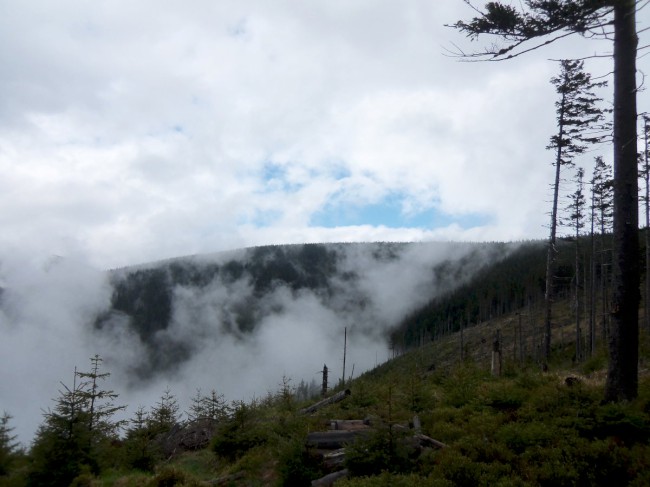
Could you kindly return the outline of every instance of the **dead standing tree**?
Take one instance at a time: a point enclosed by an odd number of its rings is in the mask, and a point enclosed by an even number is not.
[[[575,271],[573,283],[574,285],[574,301],[573,306],[575,311],[576,329],[575,356],[576,361],[582,360],[584,350],[581,326],[580,279],[580,238],[581,230],[584,226],[584,210],[585,206],[584,187],[584,169],[578,168],[575,179],[576,185],[576,191],[572,194],[570,203],[567,208],[570,212],[569,219],[573,228],[574,235],[574,261]]]
[[[650,143],[649,139],[650,133],[650,118],[647,113],[643,115],[644,129],[644,151],[641,160],[641,168],[639,172],[639,176],[644,182],[644,194],[641,199],[644,205],[645,221],[645,230],[644,234],[645,250],[645,269],[644,310],[644,325],[647,333],[650,333]]]

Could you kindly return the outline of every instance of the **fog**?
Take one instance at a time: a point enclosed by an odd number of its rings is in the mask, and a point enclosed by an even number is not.
[[[114,314],[109,325],[98,330],[94,325],[97,316],[110,309],[112,292],[108,273],[71,258],[50,257],[37,259],[15,252],[1,256],[0,277],[3,291],[0,309],[0,350],[4,364],[0,371],[0,408],[13,416],[11,423],[21,442],[27,447],[63,382],[71,385],[75,369],[90,370],[90,358],[98,353],[104,360],[103,370],[112,374],[103,385],[119,394],[118,404],[128,405],[123,417],[130,418],[138,407],[152,407],[168,387],[175,396],[184,412],[198,389],[206,393],[213,389],[230,400],[249,400],[277,390],[285,376],[296,387],[301,380],[320,382],[323,363],[330,369],[330,386],[341,379],[345,328],[347,332],[346,377],[356,376],[389,358],[388,332],[409,312],[464,280],[483,265],[503,256],[496,247],[452,244],[413,244],[394,247],[389,256],[384,245],[352,245],[339,247],[335,273],[330,278],[328,293],[307,289],[292,289],[280,283],[262,297],[255,297],[250,275],[246,273],[232,283],[217,278],[204,287],[176,286],[173,290],[172,316],[168,327],[155,333],[154,343],[145,343],[129,325],[129,316]],[[433,277],[433,265],[470,256],[465,276],[441,286]],[[252,332],[232,328],[233,314],[255,300],[258,322]],[[137,373],[151,360],[151,348],[161,355],[156,359],[170,366],[145,374]],[[193,262],[224,262],[235,253],[196,257]]]

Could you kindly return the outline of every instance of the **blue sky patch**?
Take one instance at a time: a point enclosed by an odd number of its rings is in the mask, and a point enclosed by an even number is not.
[[[368,225],[378,226],[382,225],[391,228],[416,228],[429,229],[448,226],[455,223],[464,228],[470,228],[487,224],[489,220],[488,216],[479,214],[451,215],[444,213],[432,208],[417,213],[403,214],[402,209],[402,198],[391,196],[377,203],[363,206],[338,204],[329,206],[312,216],[311,225],[329,228],[341,226]]]
[[[268,191],[279,190],[286,192],[294,192],[300,189],[303,185],[289,181],[286,169],[284,166],[271,162],[267,162],[264,166],[262,172],[262,178],[266,186]]]

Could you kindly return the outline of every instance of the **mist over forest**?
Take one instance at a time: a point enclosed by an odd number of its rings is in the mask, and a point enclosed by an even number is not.
[[[167,387],[179,398],[182,408],[197,390],[216,390],[229,400],[248,399],[275,391],[285,376],[296,384],[320,382],[320,369],[327,363],[331,383],[341,379],[344,333],[347,328],[347,376],[359,374],[391,357],[391,335],[407,316],[468,281],[479,269],[500,261],[516,248],[517,244],[401,243],[371,243],[367,244],[316,244],[258,247],[222,253],[185,257],[108,271],[100,271],[77,261],[56,257],[40,261],[20,256],[2,259],[0,317],[4,337],[0,351],[11,366],[2,370],[2,407],[12,413],[19,439],[27,444],[62,383],[71,382],[75,369],[87,368],[89,358],[99,353],[110,376],[109,381],[129,415],[138,407],[152,405]]]

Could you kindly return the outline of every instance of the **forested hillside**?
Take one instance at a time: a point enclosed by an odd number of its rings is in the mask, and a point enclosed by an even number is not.
[[[98,318],[95,325],[98,330],[106,331],[125,326],[134,331],[147,352],[134,369],[142,378],[160,373],[190,359],[197,345],[185,332],[191,329],[210,336],[220,334],[244,341],[263,326],[264,320],[284,314],[294,301],[308,297],[333,316],[332,326],[346,325],[354,333],[385,339],[404,318],[405,314],[414,312],[435,297],[445,294],[466,284],[479,270],[492,268],[513,252],[517,255],[520,244],[479,243],[369,243],[365,244],[315,244],[257,247],[231,253],[189,257],[112,271],[110,280],[114,290],[111,309]]]
[[[226,398],[216,389],[181,398],[167,387],[157,401],[119,418],[127,405],[121,402],[120,392],[102,388],[108,374],[99,355],[91,359],[91,370],[75,369],[72,382],[63,382],[52,409],[47,409],[29,452],[21,450],[12,433],[12,414],[5,413],[0,424],[0,481],[10,485],[68,485],[135,485],[305,485],[328,473],[350,477],[341,485],[409,485],[478,485],[509,478],[521,485],[566,484],[596,485],[622,478],[643,485],[650,456],[646,444],[649,432],[647,376],[642,372],[639,400],[622,406],[601,403],[607,358],[603,337],[607,335],[608,249],[606,236],[592,243],[587,237],[578,241],[584,278],[581,287],[575,283],[575,240],[559,240],[551,373],[546,373],[540,352],[546,246],[540,241],[511,244],[346,244],[262,247],[222,255],[190,257],[112,271],[113,307],[95,322],[98,334],[119,326],[130,326],[149,352],[139,364],[141,379],[169,374],[199,351],[198,341],[209,341],[208,328],[216,328],[230,347],[260,337],[261,330],[305,295],[362,334],[372,332],[375,325],[392,344],[394,358],[360,375],[327,383],[328,404],[306,412],[318,393],[297,376],[282,376],[267,384],[267,396],[246,400]],[[582,297],[583,322],[587,322],[592,301],[598,326],[598,347],[579,356],[574,301],[576,288]],[[318,432],[339,423],[366,433]],[[419,293],[407,306],[378,306]],[[642,342],[642,361],[647,359],[647,346]],[[300,341],[302,349],[314,344]]]
[[[546,242],[522,242],[504,259],[493,265],[483,267],[468,280],[447,293],[434,297],[426,304],[404,318],[392,334],[393,341],[404,347],[409,347],[419,344],[423,338],[428,340],[478,324],[521,310],[539,310],[543,304],[545,288]],[[565,300],[570,296],[574,285],[575,265],[573,258],[575,242],[567,240],[560,240],[557,246],[559,259],[555,279],[555,286],[558,299]],[[453,268],[447,269],[443,267],[437,270],[453,276]],[[588,239],[584,237],[579,243],[584,248],[589,248]],[[598,265],[596,278],[600,281],[602,267]],[[583,258],[591,260],[591,254],[585,253]],[[581,283],[581,293],[586,291]]]
[[[110,330],[118,326],[127,326],[136,333],[146,352],[133,370],[144,378],[161,373],[190,359],[197,345],[181,330],[188,327],[208,335],[218,333],[242,340],[259,330],[268,317],[281,316],[294,300],[310,296],[353,331],[386,339],[393,350],[404,350],[449,333],[481,323],[515,311],[539,312],[543,305],[545,289],[546,243],[537,241],[516,243],[421,243],[315,244],[256,247],[231,253],[189,257],[111,271],[113,294],[111,310],[99,317],[95,325],[100,330]],[[590,320],[604,337],[609,279],[609,235],[597,235],[593,241],[588,237],[580,237],[578,244],[582,283],[575,283],[575,239],[559,239],[556,245],[558,258],[554,280],[555,299],[564,300],[579,293],[583,322]]]

